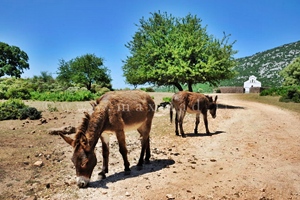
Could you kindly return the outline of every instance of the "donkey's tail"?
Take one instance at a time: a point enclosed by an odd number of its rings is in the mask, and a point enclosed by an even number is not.
[[[173,120],[173,105],[174,104],[170,103],[170,120],[171,124]]]

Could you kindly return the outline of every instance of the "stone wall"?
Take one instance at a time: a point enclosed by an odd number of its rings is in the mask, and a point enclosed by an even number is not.
[[[260,93],[261,91],[261,87],[251,87],[250,89],[250,93]]]
[[[219,87],[220,93],[244,93],[245,91],[246,90],[242,87]],[[249,94],[250,93],[259,93],[266,89],[269,89],[266,87],[251,87],[250,90]]]
[[[242,87],[221,87],[219,88],[221,93],[244,93],[244,88]]]

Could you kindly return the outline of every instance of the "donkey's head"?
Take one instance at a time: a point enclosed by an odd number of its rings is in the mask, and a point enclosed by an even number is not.
[[[209,100],[208,107],[210,113],[213,118],[216,118],[217,105],[216,103],[218,96],[215,97],[215,100],[212,100],[214,99],[210,96],[206,96],[208,99]]]
[[[94,168],[97,162],[97,160],[96,156],[94,152],[94,149],[89,142],[87,137],[86,137],[85,133],[87,129],[90,117],[88,113],[85,113],[85,117],[81,125],[78,129],[76,134],[75,139],[71,139],[71,138],[61,134],[60,135],[64,140],[74,148],[72,159],[71,159],[74,165],[76,170],[77,182],[78,187],[86,187],[89,182]]]

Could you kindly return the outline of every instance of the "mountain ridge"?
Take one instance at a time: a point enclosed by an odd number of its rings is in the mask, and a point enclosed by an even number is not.
[[[298,41],[286,44],[264,51],[256,53],[251,56],[248,56],[236,59],[238,63],[234,69],[238,74],[233,79],[221,81],[220,86],[243,86],[243,83],[248,80],[251,75],[256,76],[258,81],[262,82],[262,87],[277,87],[282,85],[283,79],[279,74],[280,71],[292,62],[295,58],[300,56],[300,40]]]

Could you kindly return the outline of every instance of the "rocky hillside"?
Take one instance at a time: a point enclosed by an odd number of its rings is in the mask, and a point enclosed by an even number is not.
[[[280,71],[293,61],[293,59],[300,56],[300,41],[292,43],[283,45],[272,49],[257,53],[251,56],[237,59],[239,65],[235,69],[239,74],[233,79],[224,81],[220,84],[223,86],[243,86],[244,81],[248,80],[249,76],[252,75],[256,76],[258,80],[262,82],[262,86],[265,87],[276,86],[280,86],[283,81],[279,74]]]

